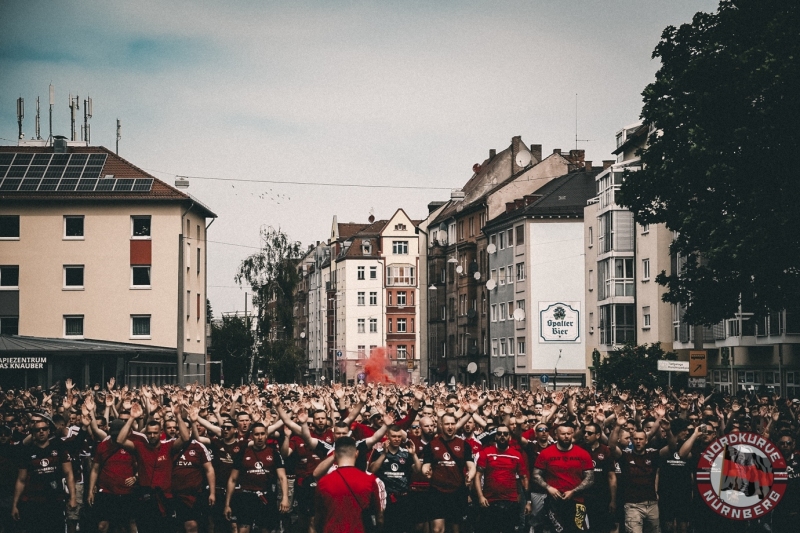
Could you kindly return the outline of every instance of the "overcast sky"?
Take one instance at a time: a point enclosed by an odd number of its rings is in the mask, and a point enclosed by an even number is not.
[[[696,11],[715,11],[717,3],[709,0],[449,1],[265,2],[64,1],[0,1],[0,145],[17,143],[16,98],[23,96],[26,104],[25,135],[33,137],[36,95],[42,97],[42,136],[47,137],[48,84],[55,85],[54,134],[70,135],[68,93],[93,97],[92,143],[114,149],[116,119],[123,121],[119,155],[171,184],[176,175],[196,176],[188,190],[219,215],[209,234],[209,297],[215,312],[243,310],[244,293],[233,280],[239,261],[259,246],[259,227],[277,226],[305,245],[328,237],[333,215],[343,222],[365,222],[372,209],[377,218],[387,218],[400,206],[413,218],[424,218],[429,201],[449,199],[448,188],[459,188],[471,175],[472,165],[486,158],[490,148],[504,149],[517,134],[528,144],[541,143],[544,151],[575,148],[576,95],[579,145],[595,163],[610,158],[616,130],[639,119],[642,91],[660,65],[650,57],[664,27],[689,22]],[[413,189],[375,189],[316,185],[227,182],[207,178],[409,186]]]

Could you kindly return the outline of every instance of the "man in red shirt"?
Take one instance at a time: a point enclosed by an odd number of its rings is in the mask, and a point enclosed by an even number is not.
[[[139,482],[142,494],[138,511],[136,515],[137,525],[142,532],[157,531],[166,531],[172,527],[172,479],[173,459],[190,439],[188,427],[180,416],[180,406],[173,403],[173,412],[178,423],[179,433],[178,438],[165,441],[160,441],[161,431],[160,422],[151,419],[147,422],[144,434],[130,432],[134,420],[143,416],[143,410],[140,404],[133,403],[130,411],[131,415],[117,437],[117,443],[137,457]]]
[[[456,428],[456,419],[454,415],[446,414],[441,417],[442,435],[434,438],[423,451],[423,474],[430,479],[430,489],[428,494],[432,533],[444,533],[446,522],[450,524],[454,533],[458,533],[460,524],[467,511],[468,487],[472,485],[475,473],[475,466],[471,448],[467,442],[455,436]]]
[[[376,477],[366,473],[355,467],[357,453],[355,441],[352,437],[340,437],[335,444],[335,458],[338,468],[327,474],[319,480],[316,493],[315,518],[316,531],[323,533],[364,533],[365,529],[362,519],[362,512],[367,509],[371,509],[375,516],[378,524],[382,524],[383,503]]]
[[[530,514],[531,505],[528,495],[528,486],[527,467],[524,456],[516,449],[509,446],[510,430],[506,425],[500,425],[495,432],[495,444],[484,448],[478,457],[477,470],[475,481],[475,490],[478,502],[482,509],[479,524],[475,531],[479,533],[514,533],[519,525],[519,483],[523,487],[526,501],[525,514]]]
[[[283,459],[276,448],[267,444],[267,429],[261,421],[251,425],[252,446],[246,447],[234,461],[227,487],[225,510],[226,519],[237,522],[238,533],[249,533],[253,525],[262,532],[277,531],[280,521],[280,514],[289,512],[288,484]],[[278,507],[277,500],[277,483],[280,483],[282,498]]]
[[[571,532],[580,531],[587,531],[589,526],[582,493],[592,485],[594,478],[593,464],[589,453],[572,443],[575,427],[569,424],[563,424],[558,427],[556,445],[547,447],[538,454],[533,472],[533,480],[548,492],[546,503],[546,515],[554,530]]]
[[[118,528],[127,530],[134,511],[134,505],[133,486],[136,481],[136,461],[133,455],[129,453],[116,442],[120,432],[125,425],[125,420],[117,419],[111,422],[109,436],[99,443],[92,461],[92,468],[90,472],[87,502],[95,510],[99,533],[107,533],[112,523]]]
[[[199,522],[207,517],[207,510],[215,504],[215,473],[211,461],[211,453],[202,443],[193,439],[181,452],[175,460],[172,473],[172,488],[177,521],[184,526],[186,533],[197,533]],[[205,491],[206,486],[210,487],[207,498],[201,497]]]

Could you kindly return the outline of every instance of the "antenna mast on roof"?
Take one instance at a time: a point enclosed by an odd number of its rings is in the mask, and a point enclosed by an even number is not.
[[[116,155],[118,155],[119,151],[119,142],[121,138],[121,122],[119,118],[117,119],[116,138]]]
[[[591,140],[585,139],[578,139],[578,92],[575,95],[575,149],[578,150],[578,142],[591,142]]]
[[[71,112],[71,140],[74,141],[76,140],[76,129],[75,125],[76,115],[76,111],[80,109],[79,106],[79,97],[77,94],[74,98],[70,92],[69,99],[69,105]]]
[[[40,129],[40,99],[37,95],[36,104],[35,130],[36,140],[41,140]]]
[[[18,139],[24,139],[23,127],[24,111],[24,100],[21,96],[17,100],[17,108],[18,128],[19,132],[18,133]]]
[[[48,144],[51,144],[53,140],[53,124],[52,120],[53,116],[53,110],[55,101],[54,94],[54,88],[51,83],[49,86],[49,131]]]
[[[82,127],[82,137],[88,146],[90,142],[90,125],[88,121],[92,116],[92,101],[91,97],[87,97],[84,101],[84,124]]]

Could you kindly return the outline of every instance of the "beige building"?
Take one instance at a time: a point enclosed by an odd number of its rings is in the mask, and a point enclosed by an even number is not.
[[[56,147],[0,147],[0,323],[2,334],[70,341],[71,355],[59,355],[59,344],[50,342],[46,368],[4,373],[4,378],[44,385],[69,376],[81,383],[101,383],[112,377],[131,384],[175,381],[180,376],[186,381],[206,381],[206,227],[215,214],[193,197],[164,183],[102,147],[70,146],[56,140]],[[114,347],[115,356],[102,357],[74,352],[82,340],[100,341]],[[0,356],[41,357],[32,347],[25,353],[8,340]],[[138,347],[154,348],[142,356]]]

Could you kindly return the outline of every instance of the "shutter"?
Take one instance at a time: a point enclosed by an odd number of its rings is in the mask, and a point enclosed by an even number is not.
[[[633,251],[634,228],[633,215],[631,211],[614,211],[614,240],[613,249],[617,251]]]

